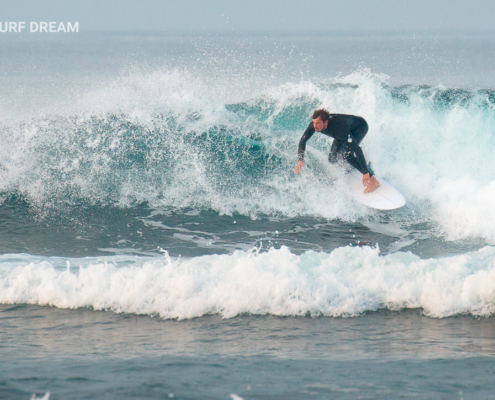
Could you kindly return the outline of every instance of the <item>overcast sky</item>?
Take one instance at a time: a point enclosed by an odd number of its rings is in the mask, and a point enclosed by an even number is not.
[[[89,31],[166,31],[189,33],[205,31],[230,32],[282,32],[301,33],[310,31],[381,30],[401,31],[488,30],[494,28],[495,0],[288,0],[220,0],[216,1],[196,0],[173,1],[169,0],[86,0],[82,1],[54,0],[0,0],[0,21],[32,21],[79,22],[80,32]]]

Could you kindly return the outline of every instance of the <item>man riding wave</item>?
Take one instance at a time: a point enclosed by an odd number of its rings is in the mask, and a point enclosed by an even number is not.
[[[363,185],[366,187],[363,193],[372,193],[380,184],[372,172],[368,167],[362,150],[359,145],[368,131],[368,123],[361,117],[342,114],[331,114],[325,109],[317,109],[312,116],[312,121],[300,139],[298,152],[299,158],[299,162],[295,169],[295,173],[299,174],[304,164],[304,155],[306,147],[306,142],[312,137],[315,132],[320,132],[334,139],[329,156],[329,163],[335,163],[340,160],[344,160],[363,174]]]

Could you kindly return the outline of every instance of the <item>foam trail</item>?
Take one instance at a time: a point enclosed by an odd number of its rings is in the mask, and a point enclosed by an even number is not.
[[[447,258],[423,260],[410,253],[395,253],[380,257],[378,249],[367,247],[357,248],[351,247],[339,248],[329,253],[318,253],[310,251],[298,256],[283,248],[262,253],[237,251],[230,255],[201,256],[189,259],[171,259],[168,255],[158,258],[120,257],[72,259],[38,257],[26,255],[0,255],[0,302],[4,304],[22,303],[70,308],[87,307],[100,310],[150,315],[158,315],[163,318],[187,319],[210,314],[220,314],[227,319],[243,313],[284,316],[356,316],[386,307],[392,310],[422,308],[426,315],[439,318],[462,314],[489,316],[495,314],[495,247],[486,247],[478,251]],[[62,267],[64,261],[79,267]]]

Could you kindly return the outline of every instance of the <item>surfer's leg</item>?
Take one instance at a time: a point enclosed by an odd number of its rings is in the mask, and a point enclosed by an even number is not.
[[[362,168],[353,152],[350,151],[350,147],[347,146],[346,143],[339,140],[334,139],[328,159],[331,164],[340,163],[346,162],[353,167],[359,171],[363,174],[369,172]],[[367,129],[367,125],[365,122],[365,126],[357,133],[362,133],[361,139],[366,135]]]
[[[365,119],[361,118],[362,117],[357,117],[351,127],[350,131],[355,141],[359,146],[362,141],[368,132],[368,125]],[[375,175],[371,170],[370,163],[367,167],[368,171],[367,171],[360,166],[356,156],[353,152],[346,153],[346,161],[355,168],[364,174],[368,172],[372,175]]]
[[[346,154],[345,161],[360,172],[364,175],[364,174],[368,173],[368,171],[362,168],[354,154],[350,152],[347,152]]]
[[[368,126],[367,121],[362,118],[360,118],[356,120],[356,121],[351,127],[350,132],[354,138],[358,145],[360,144],[366,135],[368,131]]]
[[[329,162],[333,164],[338,163],[342,163],[346,162],[359,171],[364,174],[366,171],[364,172],[359,164],[358,160],[346,145],[346,143],[339,140],[334,140],[328,158]]]
[[[338,162],[343,160],[345,157],[345,145],[343,142],[334,139],[329,155],[328,160],[330,163],[334,164]]]

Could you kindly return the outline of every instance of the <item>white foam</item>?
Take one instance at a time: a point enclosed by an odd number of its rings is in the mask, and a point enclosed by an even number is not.
[[[42,397],[37,397],[36,394],[33,394],[30,399],[31,400],[49,400],[50,396],[50,392],[46,392],[44,396]]]
[[[425,314],[432,317],[444,317],[461,314],[487,316],[495,314],[495,247],[486,247],[478,251],[452,257],[424,260],[410,253],[399,252],[380,257],[378,249],[368,247],[356,248],[351,247],[339,248],[329,253],[306,252],[298,257],[284,247],[261,253],[237,251],[230,255],[213,255],[182,259],[121,256],[116,257],[73,259],[36,257],[27,255],[0,255],[0,302],[4,304],[22,303],[70,308],[89,307],[95,309],[185,319],[216,313],[228,318],[245,313],[285,316],[354,316],[386,307],[393,310],[408,308],[422,308]]]
[[[438,234],[450,240],[480,238],[490,244],[495,244],[494,211],[492,200],[495,193],[495,163],[494,112],[486,92],[466,91],[467,100],[442,100],[451,94],[444,88],[406,88],[401,91],[406,100],[400,100],[387,85],[387,77],[364,69],[349,75],[320,82],[303,81],[265,87],[264,93],[243,92],[240,88],[249,86],[249,81],[238,85],[236,95],[247,102],[237,105],[240,110],[229,111],[227,89],[218,79],[214,82],[186,71],[176,69],[128,73],[101,87],[84,93],[68,115],[25,121],[4,128],[0,152],[1,192],[21,194],[41,210],[55,209],[62,204],[86,202],[126,207],[145,202],[155,208],[212,209],[224,214],[238,213],[255,217],[260,214],[290,216],[313,216],[350,221],[376,214],[371,210],[353,202],[336,169],[326,161],[332,141],[323,135],[315,135],[307,145],[306,164],[300,176],[294,176],[298,141],[314,107],[326,107],[332,112],[362,115],[368,122],[370,130],[362,144],[367,159],[371,161],[376,172],[404,194],[408,201],[407,210],[396,213],[398,222],[429,222]],[[266,159],[238,149],[209,149],[209,145],[218,139],[195,140],[209,129],[221,129],[220,135],[249,138],[254,134],[263,145]],[[242,171],[248,165],[252,172]]]
[[[411,87],[403,90],[406,100],[398,101],[386,85],[388,77],[363,69],[347,76],[328,80],[329,85],[345,85],[336,87],[311,84],[286,84],[283,89],[270,90],[269,95],[270,101],[276,105],[276,114],[296,105],[301,97],[314,100],[316,107],[325,107],[332,112],[360,115],[367,120],[370,128],[362,146],[368,160],[372,161],[375,171],[404,193],[409,203],[409,208],[416,211],[415,217],[435,224],[438,232],[448,240],[472,238],[481,238],[491,244],[495,244],[494,212],[493,204],[495,181],[492,173],[495,169],[495,138],[493,134],[495,126],[494,107],[486,92],[472,90],[456,95],[456,91],[440,87],[419,89]],[[315,149],[328,149],[327,138],[311,138],[308,144],[310,158]],[[343,212],[344,219],[356,217],[350,212]],[[324,162],[322,156],[312,161]]]

